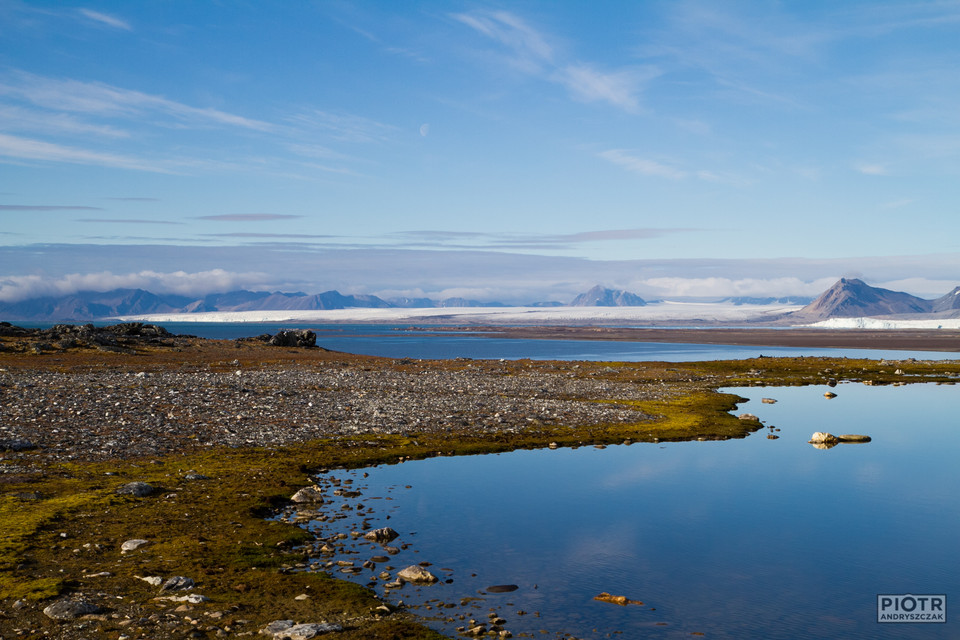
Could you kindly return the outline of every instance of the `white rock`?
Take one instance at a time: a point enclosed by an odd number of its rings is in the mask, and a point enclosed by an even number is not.
[[[122,543],[121,548],[121,552],[124,553],[134,551],[150,543],[150,541],[143,539],[132,539],[126,541]]]
[[[323,622],[324,623],[308,623],[296,624],[291,620],[277,620],[269,624],[260,631],[261,634],[272,636],[276,638],[288,638],[291,640],[309,640],[321,634],[332,632],[342,631],[342,627],[336,624]]]
[[[201,604],[209,601],[209,598],[200,594],[190,594],[182,596],[167,596],[156,598],[158,600],[167,600],[173,602],[177,602],[193,604]]]
[[[417,565],[412,565],[400,570],[397,574],[398,577],[408,582],[426,584],[438,582],[438,578],[424,568]]]
[[[300,503],[323,503],[323,496],[322,491],[317,485],[312,485],[301,489],[294,494],[291,499],[293,502]]]

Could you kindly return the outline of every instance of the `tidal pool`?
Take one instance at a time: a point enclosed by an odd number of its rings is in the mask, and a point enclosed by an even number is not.
[[[960,590],[960,438],[956,415],[960,394],[956,386],[914,385],[885,388],[843,383],[837,387],[746,388],[725,390],[751,399],[737,410],[757,414],[766,427],[745,439],[717,442],[647,443],[596,448],[520,451],[496,455],[436,458],[351,471],[333,471],[318,478],[329,498],[324,510],[329,518],[308,524],[322,538],[388,526],[399,532],[393,556],[373,542],[347,537],[336,554],[313,565],[344,578],[372,585],[391,602],[403,601],[446,635],[496,613],[514,637],[732,638],[948,638],[960,633],[949,610]],[[877,595],[906,594],[947,594],[947,623],[897,624],[877,623]],[[387,590],[378,574],[425,562],[441,582]],[[806,443],[814,431],[869,434],[873,442],[819,450]],[[593,599],[603,591],[643,603],[620,605]],[[515,592],[490,593],[493,585],[517,585]]]

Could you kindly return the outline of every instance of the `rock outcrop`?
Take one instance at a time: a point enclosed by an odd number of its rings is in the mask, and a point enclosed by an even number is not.
[[[843,317],[866,317],[899,314],[930,313],[933,309],[933,302],[905,293],[870,286],[858,279],[841,278],[837,283],[808,305],[788,316],[792,318],[802,318],[806,320],[820,320]]]

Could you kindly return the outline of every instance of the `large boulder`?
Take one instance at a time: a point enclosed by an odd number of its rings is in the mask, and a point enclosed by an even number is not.
[[[48,617],[55,620],[72,620],[82,616],[97,613],[101,611],[100,607],[94,604],[81,599],[76,600],[62,600],[54,603],[44,608],[43,613]]]
[[[268,340],[269,344],[274,346],[289,347],[316,347],[316,335],[313,331],[304,329],[305,330],[280,330]]]

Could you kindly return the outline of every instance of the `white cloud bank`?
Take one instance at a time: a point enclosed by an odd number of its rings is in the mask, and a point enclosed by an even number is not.
[[[53,297],[67,295],[83,291],[109,291],[115,289],[143,289],[158,294],[168,293],[189,296],[200,296],[214,292],[223,292],[262,284],[265,280],[264,274],[252,273],[231,273],[219,268],[204,272],[190,273],[182,271],[163,273],[152,271],[124,274],[115,274],[108,272],[67,274],[59,277],[49,277],[38,275],[12,276],[0,276],[0,302],[14,302],[39,297]]]
[[[647,300],[687,298],[818,296],[843,276],[861,278],[869,284],[930,299],[944,295],[960,283],[960,254],[814,260],[794,258],[756,259],[599,260],[490,251],[460,250],[337,249],[301,244],[263,243],[252,246],[195,247],[179,245],[29,245],[0,247],[0,301],[10,302],[36,297],[68,294],[83,290],[104,291],[116,288],[141,288],[154,292],[197,296],[239,289],[316,293],[335,289],[345,294],[371,294],[386,298],[406,296],[439,299],[458,297],[522,306],[547,301],[566,303],[596,285],[630,291]]]

